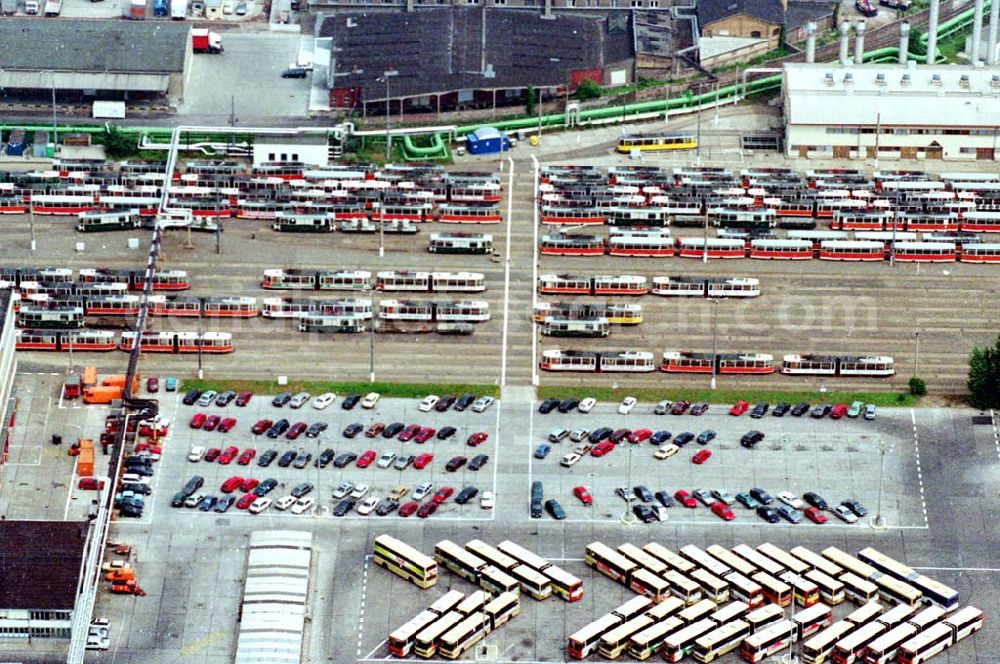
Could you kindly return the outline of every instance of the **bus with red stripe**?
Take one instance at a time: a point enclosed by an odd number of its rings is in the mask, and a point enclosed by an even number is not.
[[[539,219],[543,224],[556,225],[586,225],[590,224],[601,225],[605,223],[605,214],[602,210],[592,207],[580,207],[553,205],[542,205]]]

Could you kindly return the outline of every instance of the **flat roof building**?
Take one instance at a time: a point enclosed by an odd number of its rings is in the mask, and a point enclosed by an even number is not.
[[[875,158],[896,159],[994,160],[1000,156],[997,119],[1000,115],[1000,67],[944,66],[919,66],[912,62],[905,64],[884,64],[845,66],[833,63],[786,63],[783,67],[782,99],[786,126],[785,144],[788,156],[857,159]]]

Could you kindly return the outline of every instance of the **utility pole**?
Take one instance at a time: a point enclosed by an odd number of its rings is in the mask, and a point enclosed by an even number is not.
[[[29,216],[30,238],[31,236],[30,243],[31,250],[33,253],[36,249],[36,241],[34,223],[34,218],[33,201],[29,200]]]
[[[203,379],[203,354],[202,350],[203,344],[201,343],[203,335],[202,322],[202,312],[199,310],[198,321],[198,351],[197,355],[198,363],[198,368],[197,375],[199,380]],[[137,336],[136,342],[138,345],[139,341]]]
[[[378,308],[376,300],[373,295],[372,300],[372,315],[371,322],[370,345],[369,379],[370,383],[375,383],[375,364],[376,342],[376,324],[378,316]]]
[[[385,160],[388,165],[391,159],[391,139],[390,130],[391,114],[389,94],[389,82],[390,78],[399,74],[398,70],[389,69],[383,72],[383,77],[386,87],[386,151]]]
[[[215,231],[215,252],[217,255],[221,254],[221,228],[222,224],[220,214],[220,203],[219,199],[220,193],[218,184],[218,180],[216,180],[215,195],[215,220],[216,224]]]
[[[718,306],[719,300],[716,298],[710,298],[709,300],[713,306],[713,320],[712,343],[712,373],[710,387],[712,390],[716,390],[717,364],[717,322]]]
[[[384,225],[385,221],[384,217],[385,199],[385,194],[384,190],[379,190],[379,257],[384,258]]]

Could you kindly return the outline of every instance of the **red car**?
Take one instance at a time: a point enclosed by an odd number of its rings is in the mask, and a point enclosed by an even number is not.
[[[221,421],[221,417],[217,415],[210,415],[205,418],[203,424],[202,429],[206,431],[212,431],[217,428]]]
[[[240,488],[241,491],[247,492],[251,492],[260,482],[257,478],[246,478],[243,482]]]
[[[675,500],[686,508],[697,508],[697,502],[686,490],[677,490],[674,495]]]
[[[442,487],[433,495],[431,501],[435,504],[439,505],[443,503],[448,500],[455,491],[450,487]]]
[[[256,454],[256,450],[253,448],[247,448],[242,452],[236,462],[240,465],[247,465],[255,458]]]
[[[631,434],[628,435],[627,440],[631,443],[640,443],[649,439],[652,435],[652,430],[644,428],[634,430]]]
[[[831,419],[842,419],[846,414],[849,407],[845,404],[836,404],[833,408],[830,414]]]
[[[385,424],[381,422],[374,422],[366,429],[365,434],[366,437],[373,438],[379,435],[385,429]]]
[[[251,430],[253,434],[263,434],[273,425],[273,421],[265,418],[257,421],[253,426]]]
[[[135,446],[135,452],[148,452],[154,459],[162,455],[162,448],[161,446],[149,443],[141,443]]]
[[[476,432],[469,436],[467,440],[467,445],[472,446],[477,446],[481,444],[487,440],[489,436],[486,432]]]
[[[671,414],[676,415],[681,415],[685,413],[691,405],[689,401],[683,400],[675,402],[671,410]]]
[[[93,477],[80,477],[77,488],[85,490],[100,490],[104,488],[104,481]]]
[[[211,448],[206,451],[204,458],[204,461],[208,462],[212,462],[219,458],[221,451],[219,448]]]
[[[805,510],[805,516],[812,521],[817,524],[822,524],[827,521],[827,517],[823,514],[821,510],[816,507],[810,507]]]
[[[692,458],[692,463],[700,465],[707,461],[712,455],[711,450],[706,449],[702,449],[697,452]]]
[[[438,507],[438,503],[434,502],[427,502],[419,507],[417,512],[417,516],[421,518],[427,518],[436,512]]]
[[[195,429],[201,429],[205,423],[207,417],[205,413],[199,413],[194,414],[191,418],[189,422],[190,428]]]
[[[244,391],[239,393],[236,399],[235,404],[240,407],[244,407],[248,404],[251,399],[253,395],[253,391]]]
[[[421,428],[419,424],[410,424],[401,431],[398,436],[398,440],[401,442],[407,442],[414,438],[419,433]]]
[[[578,498],[584,505],[588,505],[592,504],[593,500],[592,496],[589,492],[586,487],[581,485],[573,488],[573,492],[574,496]]]
[[[247,493],[239,499],[236,503],[236,507],[240,509],[246,509],[256,500],[257,496],[252,493]]]
[[[426,442],[430,439],[436,434],[436,429],[429,427],[422,427],[419,431],[413,438],[414,441],[421,444]]]
[[[217,430],[223,433],[226,433],[233,429],[236,426],[237,422],[236,418],[231,417],[227,417],[222,420],[218,425]]]
[[[235,446],[228,446],[220,455],[218,459],[218,464],[227,465],[233,461],[239,453],[239,449]]]
[[[426,453],[428,454],[422,454],[416,457],[413,466],[416,469],[422,469],[432,462],[433,458],[434,458],[433,454]]]
[[[419,509],[419,503],[413,501],[409,501],[400,506],[398,513],[400,517],[409,517]]]
[[[146,388],[148,393],[157,393],[159,390],[159,381],[157,377],[148,377]]]
[[[591,451],[592,456],[597,457],[601,457],[607,454],[615,448],[615,446],[612,442],[608,441],[602,441],[595,446]]]
[[[300,435],[307,430],[308,426],[305,422],[297,422],[293,424],[286,434],[286,438],[290,440],[294,440]]]
[[[231,493],[239,488],[241,488],[245,480],[241,477],[237,476],[233,476],[226,480],[221,486],[221,491],[225,493]]]
[[[710,510],[716,515],[725,521],[730,521],[734,519],[735,515],[732,510],[728,506],[721,502],[715,502],[710,506]]]
[[[729,414],[733,416],[739,416],[746,412],[749,408],[748,402],[740,400],[736,402],[730,410]]]
[[[377,454],[374,450],[367,450],[359,457],[355,465],[360,468],[367,468],[371,463],[375,461]]]

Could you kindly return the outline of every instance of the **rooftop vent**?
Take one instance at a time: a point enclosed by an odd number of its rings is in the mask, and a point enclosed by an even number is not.
[[[971,87],[970,78],[968,74],[962,74],[960,77],[960,87],[967,89]]]
[[[877,73],[876,78],[876,84],[879,86],[886,86],[886,75],[883,73]]]
[[[932,74],[931,84],[935,86],[941,86],[942,84],[942,79],[940,74]]]
[[[827,72],[825,75],[825,84],[832,87],[834,84],[834,74],[831,72]],[[994,76],[995,83],[998,79],[998,76]]]
[[[993,74],[991,78],[990,84],[992,88],[1000,88],[1000,74]]]
[[[904,88],[910,86],[912,81],[910,73],[903,73],[901,80],[901,84]]]

